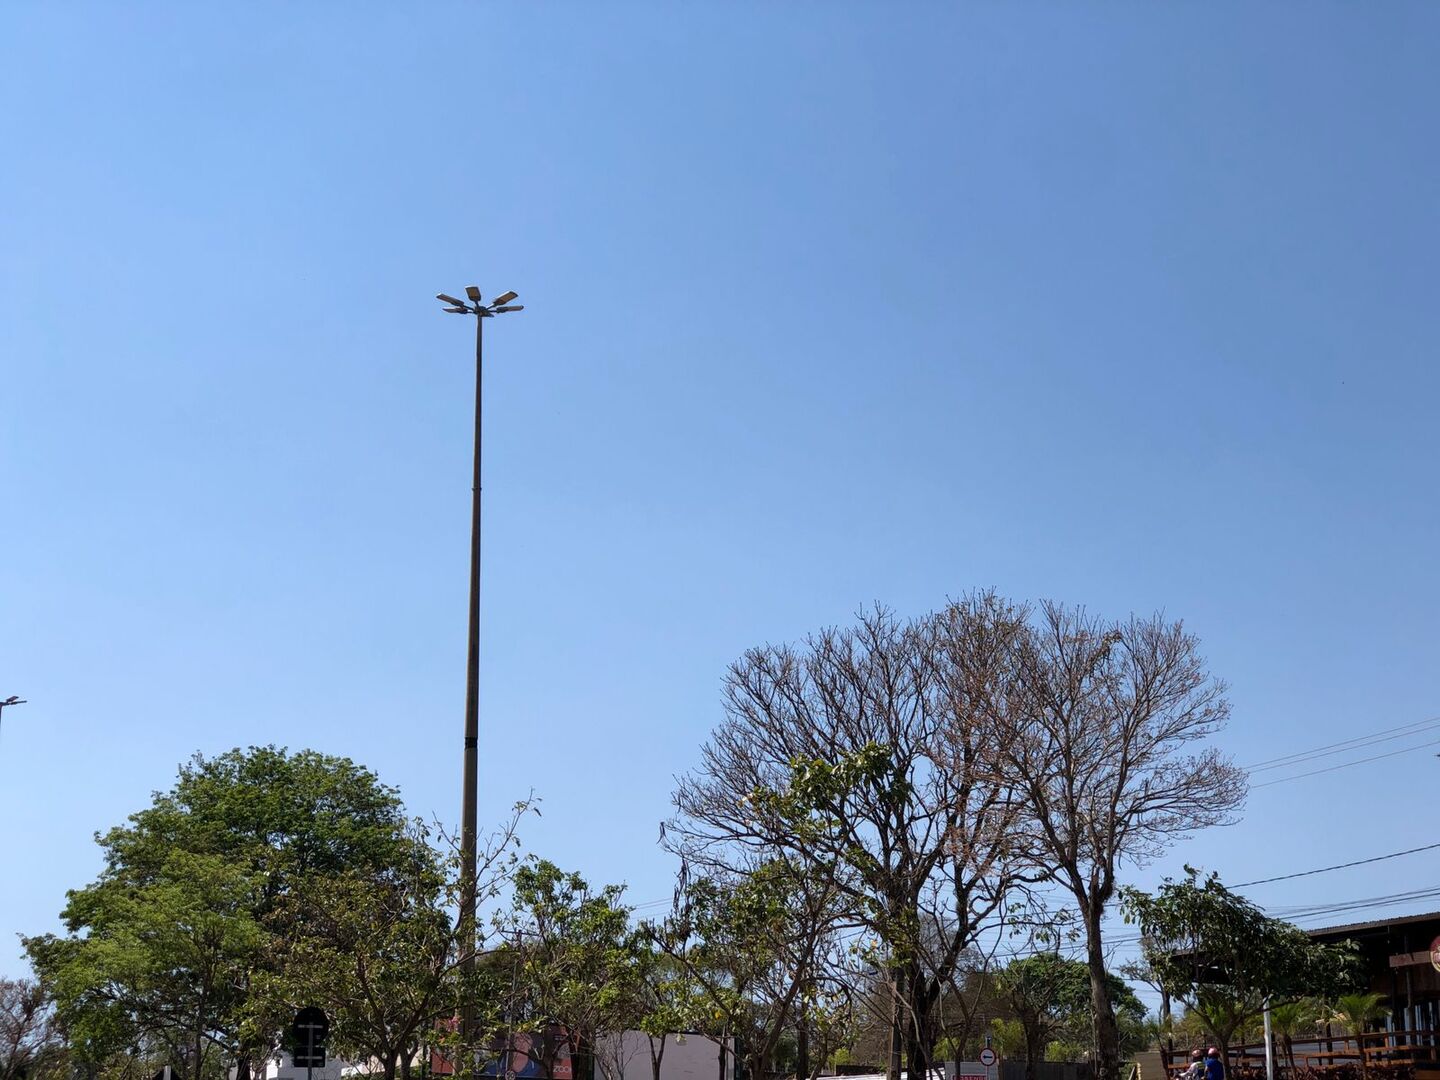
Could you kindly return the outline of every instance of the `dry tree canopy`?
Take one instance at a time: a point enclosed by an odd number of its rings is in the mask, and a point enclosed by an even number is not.
[[[724,683],[724,718],[702,750],[701,766],[679,780],[666,842],[691,866],[713,873],[741,873],[756,857],[783,857],[828,875],[843,895],[841,927],[874,940],[908,1019],[910,1048],[933,1042],[929,1015],[945,986],[954,984],[962,955],[1038,880],[1054,880],[1073,896],[1095,964],[1097,1013],[1110,1013],[1100,956],[1099,916],[1114,893],[1117,866],[1147,860],[1188,831],[1229,821],[1246,795],[1245,774],[1205,742],[1222,728],[1230,712],[1223,684],[1209,675],[1192,634],[1161,616],[1112,621],[1052,602],[1033,608],[981,591],[908,621],[881,607],[864,613],[850,626],[822,630],[798,644],[752,648],[730,667]],[[1104,1068],[1109,1031],[1097,1033]]]

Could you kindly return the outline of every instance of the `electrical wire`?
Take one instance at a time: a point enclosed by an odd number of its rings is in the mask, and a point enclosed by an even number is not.
[[[1314,758],[1326,756],[1347,750],[1404,737],[1411,734],[1418,734],[1440,725],[1440,715],[1407,724],[1390,728],[1304,751],[1300,751],[1259,762],[1246,768],[1247,773],[1254,773],[1303,763]]]
[[[1421,889],[1405,892],[1322,905],[1287,909],[1276,909],[1277,913],[1286,913],[1289,918],[1309,918],[1314,916],[1340,914],[1348,912],[1436,898],[1440,896],[1440,887],[1428,886]]]
[[[1431,850],[1440,849],[1439,843],[1324,867],[1241,883],[1229,887],[1236,889],[1304,877],[1336,870],[1359,866]]]
[[[1358,765],[1411,753],[1420,749],[1440,745],[1440,738],[1432,741],[1401,749],[1348,762],[1277,779],[1258,784],[1251,785],[1252,790],[1263,788],[1286,782],[1349,768]]]

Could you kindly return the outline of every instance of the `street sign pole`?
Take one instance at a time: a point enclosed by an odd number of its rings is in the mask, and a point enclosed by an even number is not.
[[[298,1012],[291,1026],[291,1043],[294,1055],[292,1065],[306,1067],[306,1080],[313,1080],[313,1069],[317,1065],[323,1069],[325,1065],[325,1044],[328,1034],[329,1022],[323,1010],[313,1007],[305,1007]]]

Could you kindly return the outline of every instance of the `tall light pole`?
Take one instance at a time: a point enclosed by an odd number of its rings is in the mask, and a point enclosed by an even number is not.
[[[481,479],[483,356],[483,327],[486,319],[502,313],[523,310],[523,305],[511,304],[518,294],[509,291],[483,304],[479,288],[472,285],[465,289],[469,301],[438,293],[436,298],[448,305],[445,312],[470,315],[476,318],[474,442],[466,697],[464,729],[461,838],[461,897],[459,919],[461,938],[461,970],[468,983],[475,964],[478,723],[479,629],[481,546]],[[462,1040],[467,1053],[474,1035],[475,1017],[474,1008],[467,998],[462,1007]]]

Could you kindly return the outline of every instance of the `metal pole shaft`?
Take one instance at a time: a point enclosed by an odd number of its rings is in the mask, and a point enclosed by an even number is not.
[[[482,410],[483,368],[483,317],[476,315],[476,359],[470,580],[469,591],[467,671],[464,741],[461,840],[461,971],[467,977],[473,973],[475,960],[476,902],[476,873],[479,642],[480,614]],[[475,1012],[468,996],[462,1007],[462,1037],[467,1052],[474,1033]]]
[[[1274,1045],[1272,1031],[1270,1000],[1267,998],[1264,1004],[1264,1014],[1265,1064],[1267,1080],[1275,1080],[1275,1070]]]

